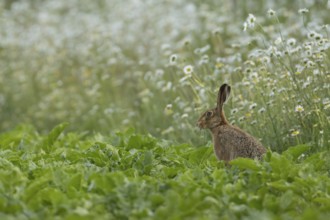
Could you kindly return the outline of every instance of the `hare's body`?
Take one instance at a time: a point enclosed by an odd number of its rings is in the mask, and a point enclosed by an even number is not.
[[[224,84],[220,87],[218,96],[217,107],[213,109],[206,111],[200,118],[197,123],[200,128],[207,128],[211,130],[213,139],[214,147],[214,151],[218,159],[227,162],[238,157],[252,158],[256,158],[260,159],[266,150],[254,137],[243,131],[237,127],[230,125],[227,121],[223,111],[223,105],[229,96],[231,87],[226,84]]]
[[[212,133],[214,145],[214,151],[216,155],[219,160],[223,160],[227,162],[235,158],[239,157],[252,158],[256,158],[261,159],[262,154],[266,152],[264,147],[256,140],[250,135],[238,128],[234,126],[230,125],[222,125],[211,129]]]

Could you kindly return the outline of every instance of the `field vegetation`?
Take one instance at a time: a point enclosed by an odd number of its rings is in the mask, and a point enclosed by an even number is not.
[[[1,155],[0,162],[1,191],[0,204],[0,219],[7,219],[206,219],[326,219],[330,216],[329,181],[330,153],[326,151],[310,154],[310,147],[305,145],[294,146],[281,154],[269,151],[262,162],[246,159],[237,159],[231,162],[231,167],[225,167],[224,163],[217,161],[210,146],[196,148],[186,144],[174,145],[147,135],[137,135],[132,130],[109,137],[100,135],[85,137],[76,133],[60,134],[67,124],[62,124],[54,128],[47,136],[41,136],[31,127],[19,127],[0,136]]]
[[[105,0],[3,0],[0,4],[0,219],[237,219],[330,219],[330,154],[330,37],[330,2],[325,0],[280,1],[170,0],[153,1],[127,0],[123,1]],[[201,112],[216,105],[217,90],[223,82],[232,85],[232,94],[224,109],[229,121],[257,137],[269,149],[263,161],[236,159],[228,168],[214,157],[210,133],[196,129],[196,122]]]

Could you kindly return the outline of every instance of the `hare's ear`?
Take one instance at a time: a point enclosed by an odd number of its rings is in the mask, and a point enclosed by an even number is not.
[[[227,100],[228,100],[230,94],[231,88],[228,84],[223,84],[220,88],[219,90],[217,102],[217,107],[218,111],[222,111],[223,105],[226,101]]]

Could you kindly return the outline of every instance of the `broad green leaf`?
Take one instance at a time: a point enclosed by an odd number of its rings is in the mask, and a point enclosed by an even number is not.
[[[189,162],[198,163],[200,163],[204,161],[212,155],[213,155],[213,148],[209,147],[200,147],[195,149],[194,149],[187,152],[188,158],[189,156]]]
[[[235,159],[229,162],[229,164],[239,168],[242,169],[249,169],[255,171],[256,171],[260,170],[260,166],[258,166],[257,162],[255,160],[246,158],[238,158],[236,159]]]
[[[314,169],[318,171],[323,170],[330,170],[330,163],[327,161],[330,161],[330,152],[328,151],[322,151],[324,152],[319,152],[315,153],[307,158],[305,161],[307,163],[314,167]]]
[[[143,162],[144,166],[147,166],[152,164],[153,158],[153,153],[150,151],[145,151],[144,156],[144,160]]]
[[[24,202],[29,203],[29,202],[35,195],[37,193],[41,190],[48,186],[49,183],[52,179],[52,175],[51,173],[47,173],[46,175],[39,178],[30,183],[24,191],[23,197],[22,198]]]
[[[160,193],[154,192],[156,193],[152,193],[150,196],[150,201],[151,201],[153,206],[156,207],[164,203],[164,195],[163,195]]]
[[[83,174],[79,173],[74,175],[73,176],[69,182],[68,185],[68,187],[72,187],[71,186],[75,188],[78,192],[80,190],[82,182],[82,175]]]
[[[290,159],[295,160],[304,153],[310,149],[310,147],[306,145],[300,145],[292,147],[291,147],[287,149],[284,153],[283,151],[283,155]]]
[[[284,192],[288,190],[293,188],[291,184],[282,179],[280,179],[280,180],[272,182],[265,183],[268,185],[266,186],[269,186],[280,191],[283,191]]]
[[[54,206],[58,206],[68,201],[64,193],[59,190],[59,189],[47,187],[38,192],[33,198],[39,200],[36,202],[42,202],[46,201],[50,203]]]
[[[273,152],[269,163],[271,166],[272,171],[272,175],[276,176],[277,175],[282,176],[280,177],[286,178],[292,170],[293,166],[293,161],[289,160],[288,158],[277,153],[275,153]]]
[[[42,143],[42,144],[41,148],[43,149],[47,152],[51,151],[51,149],[56,141],[60,135],[69,124],[65,122],[58,125],[54,128],[53,129],[44,139]]]
[[[165,175],[165,177],[170,178],[171,178],[175,177],[178,173],[178,169],[173,167],[165,167],[161,169],[162,171]]]
[[[8,198],[6,199],[1,196],[0,198],[0,217],[2,217],[1,215],[4,214],[6,215],[4,216],[15,216],[15,214],[20,213],[24,210],[24,208],[25,204],[18,200],[14,198]],[[13,220],[16,218],[12,218]],[[12,214],[14,215],[9,215]],[[3,219],[5,218],[0,218]]]
[[[312,200],[317,203],[321,206],[326,210],[330,210],[330,195],[326,195],[328,196],[321,197],[317,197]]]
[[[279,202],[280,208],[283,210],[289,210],[293,207],[290,205],[294,205],[294,197],[295,199],[293,192],[294,191],[289,190],[287,191],[280,197]]]
[[[304,220],[316,220],[320,219],[318,220],[328,219],[330,215],[328,214],[326,218],[326,216],[322,217],[324,218],[320,217],[321,215],[320,211],[315,209],[311,207],[308,208],[304,210],[303,211],[301,215],[301,219]]]

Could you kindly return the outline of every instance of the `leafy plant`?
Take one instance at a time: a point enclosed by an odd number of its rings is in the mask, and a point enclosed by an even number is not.
[[[63,133],[64,125],[58,125],[47,135],[40,135],[32,128],[22,126],[1,135],[0,162],[0,203],[1,219],[47,219],[51,218],[72,219],[237,219],[308,219],[312,214],[314,219],[327,219],[330,215],[330,196],[328,190],[330,186],[329,171],[330,155],[328,151],[309,153],[310,148],[303,145],[290,148],[281,155],[270,151],[265,156],[263,161],[239,158],[232,161],[230,167],[216,160],[211,146],[198,148],[188,145],[177,145],[146,135],[141,135],[129,130],[110,137],[99,135],[84,137],[76,133]],[[51,138],[51,147],[44,150],[42,143]],[[26,144],[18,151],[21,142]]]

